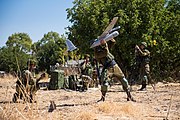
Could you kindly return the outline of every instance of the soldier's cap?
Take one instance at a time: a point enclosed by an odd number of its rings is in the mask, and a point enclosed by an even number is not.
[[[142,45],[145,47],[147,47],[147,43],[145,42],[141,42],[141,46]]]

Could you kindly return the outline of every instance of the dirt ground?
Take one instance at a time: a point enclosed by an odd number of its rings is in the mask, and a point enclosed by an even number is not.
[[[7,77],[3,78],[0,78],[0,120],[61,120],[162,120],[167,118],[168,115],[168,120],[180,120],[180,83],[167,83],[169,84],[158,83],[156,86],[156,91],[154,91],[150,85],[147,87],[147,91],[143,91],[141,92],[136,90],[141,86],[133,86],[133,90],[132,93],[133,97],[138,101],[136,102],[126,101],[126,95],[123,91],[121,85],[115,85],[110,88],[105,102],[96,102],[101,96],[99,88],[90,88],[87,92],[82,92],[67,90],[59,89],[61,90],[39,90],[36,95],[36,103],[24,103],[22,100],[18,103],[13,103],[11,102],[13,94],[15,91],[15,83],[16,79],[12,77]],[[50,101],[54,101],[57,106],[53,112],[48,112],[49,104],[50,106]]]

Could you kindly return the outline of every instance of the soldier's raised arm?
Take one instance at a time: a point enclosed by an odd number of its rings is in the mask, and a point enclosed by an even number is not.
[[[150,54],[150,53],[147,49],[143,49],[147,47],[147,43],[143,42],[141,43],[141,47],[143,44],[144,48],[140,48],[137,44],[135,47],[135,49],[139,52],[137,53],[141,56],[149,56]]]
[[[107,56],[107,55],[109,51],[107,42],[105,40],[101,40],[101,45],[98,46],[94,48],[94,54],[96,59],[102,58]]]
[[[116,40],[114,39],[110,39],[112,40],[108,41],[108,46],[110,50],[116,43]]]

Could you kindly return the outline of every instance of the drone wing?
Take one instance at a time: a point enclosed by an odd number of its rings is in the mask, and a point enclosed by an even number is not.
[[[108,26],[105,30],[101,35],[99,38],[101,38],[105,37],[114,26],[116,23],[118,19],[118,17],[114,17],[110,24]]]

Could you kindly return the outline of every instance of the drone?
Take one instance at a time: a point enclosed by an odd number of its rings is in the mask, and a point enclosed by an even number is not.
[[[118,19],[118,17],[114,17],[110,24],[108,26],[102,34],[96,39],[94,41],[90,48],[93,48],[102,44],[101,43],[100,41],[103,40],[107,41],[106,42],[114,38],[115,36],[116,38],[119,34],[120,33],[116,30],[120,29],[120,26],[118,26],[114,28],[113,28],[116,23]]]

